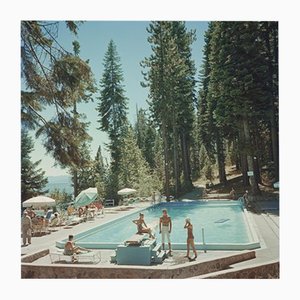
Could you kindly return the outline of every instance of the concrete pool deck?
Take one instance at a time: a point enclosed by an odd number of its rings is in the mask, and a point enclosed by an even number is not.
[[[151,272],[164,270],[168,271],[178,269],[186,270],[191,273],[189,277],[186,273],[183,278],[240,278],[241,271],[249,270],[252,275],[245,275],[241,278],[253,278],[253,268],[269,269],[265,266],[271,266],[267,274],[256,276],[259,278],[279,278],[279,268],[279,214],[275,207],[270,207],[270,202],[265,203],[261,202],[255,204],[255,212],[249,212],[261,244],[261,248],[254,251],[209,251],[206,253],[200,251],[196,262],[189,263],[184,259],[185,251],[173,251],[173,257],[166,259],[161,265],[150,266],[146,268]],[[55,241],[65,239],[69,234],[76,234],[114,219],[136,212],[149,206],[151,203],[139,203],[133,208],[126,211],[122,211],[122,207],[109,208],[103,218],[100,216],[95,218],[95,220],[79,224],[67,229],[61,227],[57,231],[44,236],[32,238],[32,244],[21,248],[21,257],[25,258],[42,250],[51,249],[55,249]],[[92,273],[92,268],[102,268],[102,272],[109,274],[108,270],[117,269],[136,270],[136,274],[143,269],[138,266],[116,266],[110,262],[110,256],[115,252],[112,250],[101,250],[102,259],[100,263],[92,265],[85,265]],[[22,271],[31,266],[38,268],[44,266],[52,267],[57,270],[60,268],[82,268],[82,264],[51,264],[49,255],[46,255],[30,263],[22,263]],[[189,268],[205,268],[208,263],[215,261],[215,265],[210,264],[210,266],[204,274],[199,271],[196,275]],[[220,264],[221,259],[229,261],[230,265],[224,265],[224,268],[219,269],[215,266]],[[246,255],[245,259],[237,258],[240,254]],[[155,278],[154,272],[147,278]],[[158,277],[161,278],[173,278],[171,274],[166,277]],[[67,274],[62,278],[71,278]],[[128,278],[140,278],[133,275]],[[96,278],[110,278],[108,277],[100,277]],[[122,278],[120,277],[110,277],[113,278]],[[63,276],[64,271],[61,271]]]

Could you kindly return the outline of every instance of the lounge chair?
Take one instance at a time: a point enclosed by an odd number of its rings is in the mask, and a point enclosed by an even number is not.
[[[101,252],[99,251],[94,251],[71,255],[65,255],[63,249],[56,249],[49,252],[50,257],[51,263],[63,263],[61,262],[70,263],[75,263],[73,262],[80,263],[84,263],[95,264],[101,261]]]

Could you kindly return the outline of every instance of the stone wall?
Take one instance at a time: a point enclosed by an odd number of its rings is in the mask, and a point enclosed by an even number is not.
[[[231,271],[222,271],[218,273],[220,274],[202,276],[201,278],[204,279],[279,279],[279,263],[278,261],[276,262],[272,262],[267,264],[259,265],[254,266],[242,269],[239,269]]]
[[[28,255],[23,257],[22,259],[21,257],[21,262],[27,263],[31,263],[36,260],[49,254],[49,249],[44,249],[46,250],[42,250],[33,254]]]
[[[34,265],[30,263],[22,263],[21,268],[21,278],[83,278],[92,279],[96,278],[121,279],[159,279],[186,278],[218,271],[226,269],[231,265],[239,262],[255,258],[255,251],[249,251],[234,255],[204,262],[194,262],[181,265],[172,266],[165,268],[162,266],[157,267],[157,266],[144,267],[140,266],[107,266],[71,265],[50,264],[46,265]]]

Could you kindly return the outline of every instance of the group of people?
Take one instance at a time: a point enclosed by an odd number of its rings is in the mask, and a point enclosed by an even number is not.
[[[53,213],[53,209],[46,209],[48,208],[36,210],[32,207],[27,207],[24,211],[22,216],[21,225],[21,231],[22,235],[23,245],[24,246],[31,244],[32,235],[34,231],[38,228],[45,228],[49,226],[52,227],[59,226],[63,224],[63,220],[60,216],[58,212]],[[104,214],[104,208],[102,202],[98,201],[98,202],[93,203],[84,207],[80,207],[76,210],[73,205],[69,205],[67,209],[67,213],[69,217],[73,215],[77,215],[80,217],[90,217],[88,216],[94,217],[95,213],[99,210],[101,214]]]
[[[52,215],[53,210],[48,210],[46,214],[47,215],[39,215],[35,212],[33,208],[29,208],[25,210],[24,210],[22,219],[21,220],[21,229],[23,244],[23,246],[27,246],[27,245],[31,244],[31,240],[33,232],[34,232],[35,228],[43,228],[46,226],[57,226],[61,223],[60,222],[59,214],[56,212]]]
[[[162,215],[159,219],[159,234],[161,234],[162,244],[162,248],[165,252],[165,242],[167,239],[169,251],[167,255],[172,256],[171,243],[170,235],[172,230],[172,222],[171,218],[168,214],[166,209],[162,209]],[[194,261],[197,257],[197,253],[195,248],[193,230],[193,226],[191,222],[190,218],[186,218],[184,228],[187,229],[187,253],[185,257],[189,259],[189,261]],[[137,234],[141,234],[145,233],[149,234],[149,238],[154,238],[153,232],[152,232],[151,228],[148,228],[145,222],[143,213],[139,213],[139,218],[132,222],[137,225]],[[194,252],[194,256],[192,259],[190,256],[190,246]]]
[[[102,202],[96,202],[98,203],[93,203],[84,207],[79,207],[77,212],[79,217],[86,217],[86,218],[90,216],[93,218],[94,217],[96,212],[101,212],[99,213],[104,214],[104,208]],[[69,215],[71,215],[75,213],[75,209],[71,206],[67,208],[68,214]]]

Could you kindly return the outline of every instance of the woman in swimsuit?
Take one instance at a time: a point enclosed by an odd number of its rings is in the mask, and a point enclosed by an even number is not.
[[[184,221],[186,221],[184,228],[188,229],[187,230],[187,255],[184,257],[186,257],[191,261],[192,261],[196,260],[197,256],[197,253],[195,248],[193,232],[193,227],[189,218],[188,218]],[[193,259],[189,257],[190,246],[192,247],[194,254],[195,255]]]
[[[147,228],[147,226],[144,220],[144,214],[140,213],[139,218],[140,219],[134,220],[133,219],[133,223],[137,225],[137,231],[138,229],[137,234],[139,234],[148,233],[150,238],[154,238],[154,236],[153,236],[150,228]],[[142,226],[144,225],[145,227]]]

